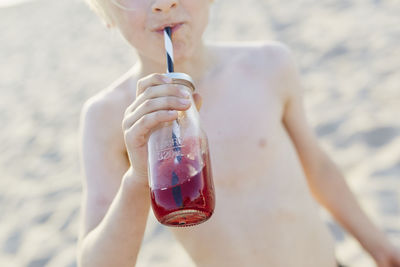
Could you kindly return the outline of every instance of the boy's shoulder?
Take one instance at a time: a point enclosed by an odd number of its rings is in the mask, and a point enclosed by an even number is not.
[[[136,92],[131,88],[136,88],[136,84],[137,80],[133,74],[135,70],[132,68],[127,72],[120,77],[105,88],[101,90],[94,95],[87,99],[82,109],[87,111],[91,109],[96,113],[101,113],[105,112],[107,113],[120,112],[124,104],[132,103],[132,98],[134,98]]]
[[[107,139],[110,137],[114,137],[121,134],[123,116],[126,109],[132,102],[135,96],[135,91],[131,91],[135,86],[132,87],[132,83],[136,83],[132,77],[131,71],[129,71],[107,87],[103,89],[85,101],[81,110],[81,122],[83,127],[88,127],[103,131],[98,131],[98,133],[102,135],[97,137]]]
[[[221,61],[226,63],[221,64],[229,71],[231,66],[238,68],[244,73],[248,73],[250,71],[254,74],[260,75],[260,77],[264,77],[280,79],[288,79],[293,74],[293,70],[296,69],[296,66],[292,51],[289,46],[281,42],[272,40],[270,41],[224,43],[215,45],[214,48],[217,54],[221,55],[220,60]]]
[[[289,46],[281,42],[270,40],[272,41],[249,42],[228,43],[216,46],[222,54],[221,60],[227,62],[223,64],[226,70],[226,73],[230,73],[230,78],[232,71],[232,65],[234,69],[240,71],[237,73],[250,74],[254,78],[258,77],[260,82],[264,83],[275,84],[274,89],[279,91],[278,93],[286,97],[290,94],[289,89],[287,85],[293,81],[296,77],[297,71],[296,63],[294,59],[293,53]]]
[[[288,45],[282,42],[271,40],[266,41],[240,42],[223,43],[219,43],[213,44],[214,49],[217,49],[221,51],[225,51],[228,56],[235,58],[244,57],[248,58],[256,63],[261,61],[265,63],[273,62],[276,63],[283,63],[291,60],[292,56],[292,52]],[[265,59],[269,59],[266,62]]]

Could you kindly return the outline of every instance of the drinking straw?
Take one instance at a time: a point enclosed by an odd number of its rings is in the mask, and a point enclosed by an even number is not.
[[[173,60],[173,48],[171,36],[171,28],[167,26],[164,30],[164,40],[166,52],[167,64],[167,73],[170,73],[174,71]],[[181,160],[181,156],[180,153],[179,153],[181,149],[180,147],[179,140],[180,133],[179,132],[179,123],[177,118],[173,123],[173,127],[172,136],[174,147],[174,151],[177,151],[179,154],[176,158],[178,160],[178,164]]]
[[[164,42],[166,51],[167,63],[167,73],[174,72],[173,59],[173,48],[171,36],[171,28],[167,26],[164,30]],[[172,129],[173,127],[172,134],[173,146],[173,150],[177,152],[178,155],[174,158],[175,163],[180,163],[182,159],[181,148],[179,142],[180,132],[178,118],[173,122]],[[172,192],[175,202],[178,207],[182,207],[183,201],[181,191],[181,187],[178,185],[179,181],[177,174],[173,170],[172,175],[171,183],[174,187]]]
[[[170,27],[166,27],[164,30],[164,42],[166,51],[167,59],[167,73],[174,72],[173,59],[173,48],[171,36],[171,29]]]

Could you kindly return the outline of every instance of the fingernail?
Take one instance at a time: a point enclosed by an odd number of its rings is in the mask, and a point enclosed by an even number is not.
[[[165,76],[164,77],[163,75],[162,80],[167,83],[171,83],[172,82],[172,78]]]
[[[185,98],[190,98],[190,93],[188,91],[184,90],[180,90],[180,95],[184,97]]]
[[[179,99],[179,102],[185,105],[186,105],[190,103],[190,100],[186,99]]]

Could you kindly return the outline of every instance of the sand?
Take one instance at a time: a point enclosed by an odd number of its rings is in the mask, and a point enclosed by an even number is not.
[[[0,132],[0,266],[54,267],[75,266],[75,253],[81,192],[81,173],[78,158],[78,126],[80,109],[86,99],[108,85],[128,69],[137,59],[117,32],[108,31],[80,0],[37,0],[32,2],[22,2],[14,6],[4,4],[0,11],[0,120],[3,126]],[[400,246],[400,130],[400,45],[400,7],[395,1],[385,0],[332,0],[320,1],[236,0],[233,6],[229,0],[216,0],[205,37],[209,41],[250,41],[272,39],[288,44],[296,56],[306,90],[304,98],[310,123],[319,137],[322,145],[339,165],[364,209],[375,223],[385,232],[393,242]],[[168,266],[189,267],[194,266],[187,254],[166,229],[160,225],[150,216],[137,266]],[[321,215],[336,239],[336,254],[341,261],[353,267],[374,267],[372,260],[348,234],[321,209]]]

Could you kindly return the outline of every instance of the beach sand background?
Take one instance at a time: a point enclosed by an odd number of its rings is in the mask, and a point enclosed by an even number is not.
[[[78,158],[78,126],[80,110],[85,100],[108,85],[131,67],[136,58],[117,32],[108,31],[80,0],[37,0],[9,6],[0,7],[0,119],[2,127],[0,137],[0,266],[55,267],[76,266],[75,257],[81,189],[81,176]],[[393,242],[400,246],[400,102],[400,5],[394,0],[293,0],[289,1],[259,0],[216,0],[205,37],[209,41],[256,41],[274,39],[288,44],[296,56],[305,87],[305,103],[309,119],[324,147],[341,168],[365,211]],[[156,222],[151,214],[137,266],[162,266],[189,267],[194,266],[187,254],[166,229]],[[374,267],[372,260],[360,247],[356,241],[342,230],[322,209],[320,214],[336,239],[336,254],[341,261],[352,267]]]

